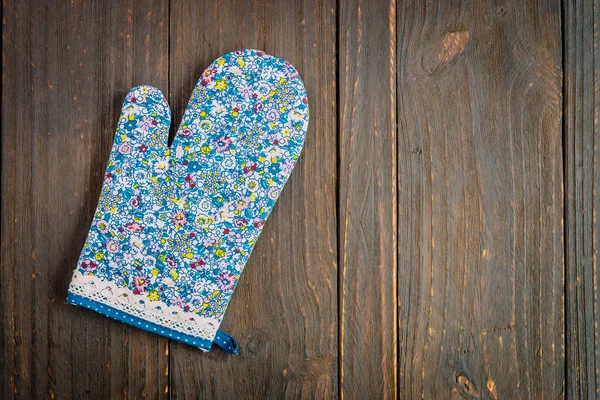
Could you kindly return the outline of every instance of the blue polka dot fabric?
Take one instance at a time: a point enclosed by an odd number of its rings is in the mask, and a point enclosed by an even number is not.
[[[173,143],[167,145],[171,114],[166,98],[159,90],[150,86],[135,87],[125,97],[97,209],[70,286],[67,301],[93,310],[132,325],[209,351],[214,341],[232,353],[238,352],[235,340],[218,329],[236,285],[269,215],[301,153],[308,123],[309,113],[306,91],[298,72],[288,62],[256,50],[245,50],[227,54],[213,62],[203,73],[194,90]]]

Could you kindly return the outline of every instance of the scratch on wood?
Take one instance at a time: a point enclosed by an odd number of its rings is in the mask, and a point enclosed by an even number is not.
[[[497,391],[496,386],[494,380],[490,378],[487,383],[487,387],[490,394],[493,399],[497,399]]]
[[[459,372],[456,376],[456,382],[461,390],[468,396],[477,398],[478,396],[477,390],[476,387],[473,382],[472,382],[461,372]]]

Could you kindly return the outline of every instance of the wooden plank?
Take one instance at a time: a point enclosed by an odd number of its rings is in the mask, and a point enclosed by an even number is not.
[[[396,211],[396,80],[395,50],[396,46],[396,5],[394,1],[363,2],[359,1],[339,2],[339,102],[340,192],[339,196],[340,280],[340,382],[341,398],[392,398],[396,397],[397,343],[396,314]]]
[[[208,354],[179,343],[171,344],[171,376],[174,398],[333,398],[337,392],[337,299],[336,168],[335,1],[240,2],[227,0],[219,2],[174,1],[171,10],[171,100],[174,116],[174,126],[178,125],[193,89],[203,70],[214,60],[227,52],[247,48],[260,49],[291,62],[305,79],[311,110],[311,119],[302,156],[278,201],[251,256],[227,311],[222,328],[235,336],[240,343],[240,354],[232,357],[217,349]]]
[[[598,122],[600,110],[600,53],[597,48],[600,18],[600,1],[585,0],[564,3],[564,58],[565,77],[564,100],[565,185],[566,197],[565,223],[566,245],[566,323],[567,385],[566,392],[569,398],[586,399],[600,399],[600,308],[598,283],[600,276],[597,257],[598,251],[598,224],[597,217],[600,205],[598,190],[600,183],[600,172],[598,143],[600,139],[600,128]]]
[[[20,0],[5,0],[3,4],[2,169],[2,261],[0,289],[2,295],[1,320],[2,398],[156,398],[163,394],[168,383],[166,372],[168,357],[165,352],[167,341],[88,311],[64,304],[70,278],[89,228],[103,181],[103,175],[122,102],[129,88],[143,82],[168,90],[168,7],[160,1],[141,4],[131,1],[121,1],[111,4],[92,2],[52,2],[44,5]]]
[[[561,118],[561,50],[560,3],[556,0],[533,2],[505,2],[492,5],[480,0],[468,3],[452,1],[438,3],[416,0],[405,2],[398,11],[398,142],[399,222],[398,226],[399,290],[399,392],[403,398],[558,398],[564,394],[564,289],[562,216],[563,212]]]

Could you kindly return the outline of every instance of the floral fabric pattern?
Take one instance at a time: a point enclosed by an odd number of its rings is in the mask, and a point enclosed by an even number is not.
[[[238,280],[273,206],[297,161],[303,146],[309,115],[307,98],[303,83],[294,67],[285,61],[253,49],[230,53],[216,60],[204,71],[191,97],[173,144],[167,145],[171,115],[166,99],[158,89],[148,86],[133,87],[124,101],[97,209],[75,273],[78,280],[91,279],[97,282],[109,282],[147,305],[159,304],[166,309],[177,308],[186,319],[207,319],[219,325]],[[70,292],[86,296],[84,288]]]

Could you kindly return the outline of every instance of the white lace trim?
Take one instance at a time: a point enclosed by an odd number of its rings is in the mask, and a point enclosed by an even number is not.
[[[104,281],[95,276],[84,275],[76,269],[69,288],[69,292],[106,305],[128,314],[187,335],[213,341],[220,323],[218,320],[199,316],[193,313],[186,312],[175,306],[169,306],[161,301],[151,301],[144,295],[139,295],[134,293],[126,287],[119,287],[110,281]]]

